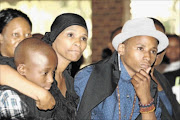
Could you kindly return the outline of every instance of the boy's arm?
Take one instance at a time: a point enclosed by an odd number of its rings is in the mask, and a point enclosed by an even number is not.
[[[9,66],[7,65],[0,65],[0,85],[7,85],[11,87],[16,89],[22,93],[32,98],[36,101],[36,104],[39,109],[45,109],[43,110],[51,109],[53,108],[55,104],[55,100],[54,99],[50,93],[50,92],[29,81],[25,78],[19,74],[19,73]]]

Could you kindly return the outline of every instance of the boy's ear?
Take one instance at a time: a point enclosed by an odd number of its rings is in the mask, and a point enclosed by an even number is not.
[[[22,75],[25,75],[26,73],[25,64],[19,64],[17,68],[18,73]]]
[[[125,47],[125,45],[121,43],[120,43],[117,50],[120,55],[124,55]]]

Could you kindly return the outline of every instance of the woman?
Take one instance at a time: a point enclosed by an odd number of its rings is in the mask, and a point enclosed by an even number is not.
[[[18,10],[13,9],[9,8],[10,9],[5,9],[1,11],[0,12],[0,38],[1,50],[1,55],[5,57],[14,57],[14,50],[16,47],[23,39],[31,37],[32,25],[31,21],[30,20],[27,15]]]
[[[78,96],[75,94],[74,90],[73,79],[70,74],[70,68],[69,64],[73,61],[78,61],[81,56],[87,45],[88,33],[88,32],[85,20],[80,16],[76,14],[70,13],[67,13],[60,15],[56,18],[51,27],[51,32],[45,34],[43,40],[48,43],[51,44],[56,53],[58,57],[58,63],[57,68],[55,72],[54,78],[55,80],[50,90],[54,97],[55,95],[56,105],[54,109],[53,117],[55,117],[59,119],[75,119]],[[5,84],[15,88],[25,94],[33,98],[38,101],[38,106],[40,106],[42,101],[43,101],[45,96],[47,95],[47,91],[46,90],[46,95],[42,95],[42,92],[44,93],[44,90],[43,90],[31,83],[16,74],[16,72],[11,69],[7,66],[5,66],[1,65],[2,73],[1,82],[0,84]],[[7,76],[7,73],[12,75],[9,75],[15,79],[11,81],[11,78]],[[23,89],[21,88],[27,85],[27,89]],[[47,103],[48,99],[52,97],[50,97],[46,100]],[[51,107],[47,106],[46,109]],[[41,93],[36,91],[42,91]],[[29,88],[31,90],[26,90]],[[16,83],[21,83],[21,86],[20,84]]]

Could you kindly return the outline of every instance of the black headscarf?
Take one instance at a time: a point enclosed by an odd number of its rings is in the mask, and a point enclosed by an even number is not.
[[[46,32],[44,38],[43,36],[43,41],[45,41],[47,43],[52,45],[52,44],[55,40],[56,38],[63,30],[72,25],[79,25],[83,27],[88,31],[86,23],[84,19],[84,17],[83,19],[80,15],[72,13],[65,13],[63,14],[62,14],[56,17],[56,18],[51,26],[51,32]]]

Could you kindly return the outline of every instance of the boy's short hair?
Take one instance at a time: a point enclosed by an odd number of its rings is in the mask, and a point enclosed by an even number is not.
[[[20,64],[24,64],[24,63],[26,59],[29,54],[28,55],[28,51],[33,52],[38,52],[36,51],[43,53],[43,54],[48,56],[48,54],[52,54],[52,51],[56,56],[56,54],[52,47],[41,40],[37,38],[31,37],[32,38],[28,38],[20,42],[16,48],[14,52],[14,60],[16,67]]]

